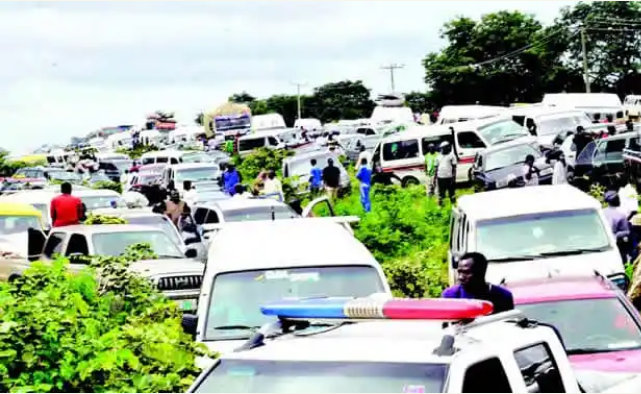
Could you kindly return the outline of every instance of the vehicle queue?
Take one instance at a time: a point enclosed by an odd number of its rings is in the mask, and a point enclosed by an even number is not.
[[[283,164],[283,174],[297,174],[302,188],[309,182],[328,191],[302,209],[299,202],[284,202],[282,190],[264,186],[274,178],[243,180],[236,169],[217,150],[187,153],[175,148],[148,154],[122,179],[125,192],[92,197],[93,190],[74,190],[66,194],[78,197],[77,225],[56,226],[56,190],[12,190],[0,197],[3,236],[11,236],[35,225],[20,221],[30,206],[42,232],[41,251],[34,254],[35,237],[31,234],[23,262],[3,265],[4,280],[20,274],[33,260],[59,253],[73,259],[93,254],[119,255],[129,243],[148,242],[162,261],[145,261],[137,269],[152,280],[184,310],[183,326],[195,339],[221,354],[221,358],[199,361],[205,368],[191,392],[396,392],[639,392],[637,357],[641,357],[641,316],[624,293],[629,287],[621,245],[600,202],[573,185],[533,185],[531,172],[524,171],[527,155],[535,156],[537,181],[551,180],[552,166],[544,166],[550,151],[561,149],[563,142],[543,150],[531,132],[503,113],[478,120],[447,123],[443,126],[414,125],[382,137],[369,153],[357,145],[328,144],[329,137],[304,146]],[[442,199],[450,197],[452,213],[448,263],[450,286],[439,300],[395,300],[379,263],[353,235],[352,226],[359,218],[334,216],[332,204],[343,178],[342,154],[354,148],[358,163],[378,174],[392,174],[402,188],[421,183]],[[495,175],[478,193],[455,200],[452,191],[458,183],[479,180],[482,173]],[[129,223],[94,226],[79,223],[88,213],[124,218]],[[128,192],[143,194],[147,205],[135,207],[123,196]],[[430,170],[424,160],[436,147],[442,148]],[[315,217],[318,206],[326,206],[331,217]],[[329,160],[341,165],[332,179]],[[495,172],[515,165],[519,168],[500,176]],[[247,193],[236,187],[241,182],[249,185]],[[585,151],[573,144],[577,158]],[[318,240],[333,247],[319,248]],[[243,247],[251,238],[252,248]]]

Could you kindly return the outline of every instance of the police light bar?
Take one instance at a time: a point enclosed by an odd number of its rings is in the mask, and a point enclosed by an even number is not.
[[[293,319],[381,319],[404,320],[457,320],[472,319],[488,315],[494,310],[490,302],[478,300],[458,299],[401,299],[379,300],[368,298],[325,298],[321,299],[287,300],[262,306],[260,311],[265,315]]]

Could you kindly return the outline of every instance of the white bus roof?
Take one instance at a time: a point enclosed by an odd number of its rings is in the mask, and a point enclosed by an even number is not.
[[[582,209],[602,209],[599,201],[589,195],[570,185],[542,185],[518,188],[510,188],[461,196],[458,201],[457,208],[473,220],[482,220],[517,216],[531,214]]]
[[[439,112],[439,119],[451,117],[459,117],[463,116],[469,118],[501,113],[509,109],[508,107],[481,105],[448,105],[443,107]]]
[[[548,105],[563,105],[581,108],[593,107],[597,108],[604,107],[621,107],[622,103],[618,95],[611,93],[550,93],[544,95],[542,103]]]

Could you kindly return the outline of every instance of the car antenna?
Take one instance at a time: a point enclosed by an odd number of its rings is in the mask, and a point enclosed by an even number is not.
[[[271,209],[271,215],[272,221],[275,221],[275,208],[272,204]]]

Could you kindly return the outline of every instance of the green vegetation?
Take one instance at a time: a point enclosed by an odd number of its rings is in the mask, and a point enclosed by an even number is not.
[[[119,193],[122,193],[122,184],[118,182],[108,181],[101,181],[94,183],[91,187],[94,189],[103,189],[115,191]]]
[[[88,214],[86,220],[82,223],[89,225],[112,224],[127,224],[126,220],[122,218],[114,216],[104,215],[92,213]]]
[[[154,257],[147,245],[132,245],[121,257],[97,257],[90,260],[87,268],[78,274],[71,274],[67,269],[68,260],[61,257],[50,263],[35,263],[18,280],[0,285],[0,392],[184,392],[200,371],[194,364],[196,357],[207,354],[205,347],[196,344],[181,330],[180,313],[175,304],[158,292],[150,282],[126,269],[131,262]]]

